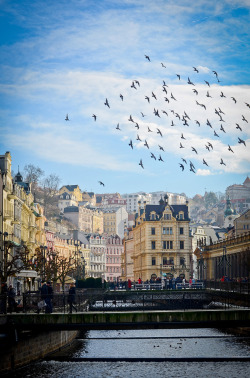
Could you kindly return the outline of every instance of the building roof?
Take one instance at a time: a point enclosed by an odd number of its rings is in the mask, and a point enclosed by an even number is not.
[[[64,208],[64,213],[77,212],[79,212],[79,207],[75,206],[69,206]]]
[[[145,210],[145,220],[147,221],[151,220],[150,215],[151,212],[155,212],[158,216],[158,220],[159,219],[161,218],[166,207],[167,206],[169,206],[173,216],[174,217],[178,220],[179,212],[183,212],[184,216],[184,219],[182,220],[190,220],[188,214],[188,206],[184,205],[169,205],[163,201],[162,202],[161,200],[159,205],[146,205]],[[141,208],[140,215],[143,214],[144,210],[142,209]],[[136,218],[138,216],[137,214]]]
[[[247,177],[244,182],[243,184],[245,185],[246,184],[250,184],[250,179],[247,175]]]
[[[78,188],[78,185],[64,185],[61,189],[64,187],[68,189],[68,190],[73,192],[74,190],[74,189]]]

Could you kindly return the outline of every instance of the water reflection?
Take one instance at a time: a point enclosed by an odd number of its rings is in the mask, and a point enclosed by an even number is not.
[[[249,356],[250,348],[249,338],[242,338],[227,334],[215,329],[180,329],[176,330],[162,329],[156,330],[149,330],[91,331],[83,333],[73,346],[55,354],[62,357],[66,360],[71,357],[77,358],[92,357],[135,357],[142,358],[165,357],[216,357]],[[150,362],[68,362],[58,362],[52,361],[43,361],[32,364],[14,373],[11,377],[36,377],[40,378],[59,377],[117,377],[121,378],[134,377],[138,378],[153,375],[173,377],[179,376],[186,377],[240,377],[249,377],[250,367],[250,362]]]

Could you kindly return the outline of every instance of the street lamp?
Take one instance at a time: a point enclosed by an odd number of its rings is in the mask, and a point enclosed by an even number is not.
[[[200,258],[197,262],[197,266],[196,268],[198,271],[198,277],[199,279],[203,279],[203,270],[207,268],[204,261],[203,255],[203,251],[204,250],[200,249]]]
[[[7,263],[8,255],[6,249],[6,239],[9,235],[8,232],[0,232],[1,237],[2,241],[1,248],[1,252],[0,267],[1,279],[3,278],[4,281],[6,281],[7,275]]]
[[[222,276],[223,278],[226,274],[226,266],[230,267],[231,265],[228,259],[227,255],[227,251],[226,246],[223,246],[223,254],[220,261],[219,261],[218,265],[219,267],[222,266]]]
[[[45,274],[46,258],[46,254],[47,246],[45,246],[41,245],[40,248],[40,249],[42,253],[42,279],[45,280]]]

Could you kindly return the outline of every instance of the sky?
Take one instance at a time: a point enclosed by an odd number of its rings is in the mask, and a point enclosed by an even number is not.
[[[60,185],[79,185],[80,189],[99,193],[124,193],[164,191],[182,193],[190,197],[207,191],[224,192],[229,185],[243,183],[250,171],[250,75],[249,0],[196,0],[146,0],[0,0],[0,156],[10,150],[13,171],[23,173],[25,165],[32,164],[41,168],[47,176],[55,172],[60,178]],[[65,120],[67,113],[69,121]]]

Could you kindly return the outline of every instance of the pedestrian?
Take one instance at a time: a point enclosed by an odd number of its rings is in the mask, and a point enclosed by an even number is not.
[[[6,314],[7,310],[7,298],[8,290],[7,283],[3,282],[5,283],[2,283],[1,288],[1,314]]]
[[[47,305],[45,311],[47,313],[52,313],[53,309],[53,302],[52,304],[53,296],[53,289],[50,281],[47,281],[47,285],[48,291],[47,299],[45,299]]]
[[[175,290],[176,288],[176,279],[174,276],[172,279],[172,289]]]
[[[132,283],[130,279],[128,279],[128,290],[131,290]]]
[[[138,284],[142,284],[142,281],[140,277],[139,276],[138,283]]]
[[[48,292],[48,287],[45,280],[42,280],[42,284],[40,290],[41,300],[42,301],[38,302],[38,306],[37,313],[39,313],[41,309],[45,307],[45,311],[46,313],[48,312],[47,310]]]
[[[189,288],[193,287],[192,286],[192,278],[190,276],[189,283]]]
[[[68,301],[70,308],[69,314],[70,313],[72,313],[73,308],[77,313],[77,309],[74,305],[76,301],[76,289],[74,284],[72,283],[71,282],[68,296]]]
[[[15,309],[16,311],[16,305],[15,298],[16,294],[14,288],[13,289],[12,285],[9,285],[8,291],[7,296],[8,294],[8,302],[9,312],[12,313]]]

